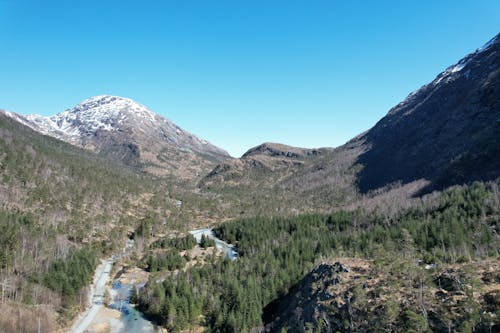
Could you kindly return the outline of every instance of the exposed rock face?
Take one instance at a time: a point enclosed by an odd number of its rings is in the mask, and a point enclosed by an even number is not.
[[[151,173],[161,175],[171,175],[187,179],[197,178],[210,170],[218,163],[230,157],[225,151],[187,132],[168,120],[154,113],[144,106],[130,99],[121,97],[104,95],[91,98],[84,101],[71,109],[50,117],[44,117],[37,115],[22,116],[10,114],[17,120],[37,131],[76,145],[122,161],[128,165],[139,167]]]
[[[339,304],[336,313],[332,312],[330,303],[335,301],[335,295],[329,292],[329,288],[342,282],[342,274],[348,272],[348,268],[337,261],[334,265],[325,263],[319,265],[309,273],[295,286],[292,289],[288,295],[268,305],[264,310],[264,320],[267,332],[280,332],[281,328],[286,327],[288,332],[305,332],[308,324],[316,324],[320,322],[325,323],[322,332],[335,332],[343,329],[342,317],[348,318],[348,310],[346,304]]]
[[[441,332],[460,331],[462,327],[467,327],[472,302],[484,320],[476,323],[475,332],[489,332],[498,331],[499,321],[495,313],[500,303],[500,290],[498,268],[498,262],[494,260],[485,260],[466,265],[443,265],[429,275],[431,279],[421,283],[409,283],[409,277],[404,267],[413,266],[413,269],[426,271],[413,262],[399,263],[393,266],[388,262],[381,264],[357,258],[344,258],[334,264],[322,263],[308,273],[283,296],[275,300],[265,307],[263,319],[266,332],[282,332],[282,328],[289,332],[342,332],[423,331]],[[424,299],[426,319],[422,315],[422,299]],[[474,269],[469,269],[472,264]]]
[[[372,190],[394,182],[408,183],[418,179],[424,178],[432,182],[431,188],[437,188],[448,185],[464,183],[474,180],[490,180],[500,176],[500,34],[494,39],[437,76],[435,80],[408,96],[406,100],[396,106],[368,132],[356,139],[364,143],[369,149],[357,159],[364,167],[359,176],[359,186],[362,191]]]

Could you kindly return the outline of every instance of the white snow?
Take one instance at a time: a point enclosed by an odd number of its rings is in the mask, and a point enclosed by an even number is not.
[[[494,44],[496,41],[497,40],[497,36],[496,36],[493,38],[481,47],[476,50],[475,53],[479,53],[484,51]]]
[[[100,95],[89,98],[72,108],[50,117],[35,115],[22,116],[11,113],[11,117],[39,132],[78,146],[82,145],[82,140],[86,137],[92,137],[99,131],[115,132],[116,131],[127,130],[133,133],[141,133],[156,140],[165,140],[173,145],[180,146],[187,151],[201,151],[205,152],[209,143],[183,130],[169,120],[157,115],[144,106],[128,98],[106,95]],[[216,151],[224,152],[214,147],[208,147]]]
[[[85,100],[74,107],[51,117],[45,117],[38,115],[29,115],[25,117],[12,117],[26,125],[44,134],[71,141],[76,141],[85,133],[94,133],[98,130],[114,131],[117,121],[122,122],[129,118],[132,122],[148,123],[152,123],[156,121],[154,113],[144,106],[130,99],[116,96],[104,95],[99,95]]]
[[[472,56],[467,56],[467,57],[461,60],[456,64],[447,68],[447,69],[438,76],[434,83],[434,85],[438,85],[441,81],[446,80],[445,82],[447,82],[455,77],[456,73],[460,72],[470,61],[472,58]]]
[[[447,69],[438,76],[434,83],[436,85],[443,81],[447,82],[456,78],[457,73],[461,72],[464,67],[480,53],[483,52],[497,42],[497,37],[494,37],[488,42],[486,44],[479,48],[474,52],[462,59],[456,64],[447,68]],[[468,71],[464,74],[467,79],[469,77],[470,71]]]
[[[463,69],[465,67],[466,63],[460,64],[460,63],[450,68],[449,71],[450,73],[454,73],[459,71]]]

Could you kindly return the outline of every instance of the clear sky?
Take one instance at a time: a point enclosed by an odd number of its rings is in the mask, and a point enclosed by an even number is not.
[[[500,31],[500,0],[409,0],[405,1],[313,0],[234,0],[230,1],[194,0],[161,1],[101,0],[72,1],[0,0],[0,107],[23,114],[36,113],[47,115],[58,113],[94,95],[109,94],[132,98],[173,121],[185,129],[239,156],[250,147],[269,141],[305,147],[337,146],[369,128],[412,91],[433,79],[437,74],[486,42]]]

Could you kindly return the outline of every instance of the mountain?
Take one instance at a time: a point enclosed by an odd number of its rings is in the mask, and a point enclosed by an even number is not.
[[[96,249],[92,256],[87,252],[82,252],[90,265],[99,250],[108,251],[115,246],[121,246],[129,230],[134,230],[138,219],[157,210],[163,212],[175,204],[166,204],[164,189],[158,190],[155,182],[146,175],[140,175],[118,163],[103,158],[91,152],[39,133],[13,119],[11,114],[0,110],[0,279],[3,283],[0,309],[3,314],[0,319],[0,332],[58,332],[57,324],[68,318],[78,299],[73,293],[88,283],[91,267],[78,267],[78,273],[68,273],[75,278],[66,286],[72,286],[70,294],[62,292],[63,283],[57,280],[58,287],[48,285],[45,276],[55,264],[83,249]],[[36,290],[36,295],[31,297],[32,290]]]
[[[274,143],[264,143],[247,151],[241,158],[228,160],[218,165],[199,182],[199,187],[206,192],[215,193],[222,196],[224,201],[233,205],[233,212],[249,216],[255,213],[265,213],[294,214],[301,210],[311,212],[317,209],[329,209],[345,202],[354,200],[355,195],[354,184],[355,169],[352,165],[359,154],[359,147],[339,148],[324,148],[312,149],[300,148]]]
[[[12,115],[0,109],[0,180],[0,211],[34,214],[48,226],[57,226],[59,234],[69,233],[74,238],[79,239],[86,238],[90,234],[109,229],[111,224],[122,218],[132,221],[137,217],[153,209],[149,200],[158,191],[165,197],[165,191],[156,189],[157,181],[147,175],[136,173],[119,163],[104,158],[96,154],[51,137],[43,135],[12,119]]]
[[[464,58],[438,75],[435,80],[411,94],[402,102],[396,106],[370,130],[356,139],[366,147],[366,152],[359,156],[357,163],[364,166],[358,177],[359,188],[363,191],[373,190],[395,182],[407,183],[423,178],[431,182],[430,189],[477,180],[491,180],[500,176],[500,34],[484,46]]]
[[[215,168],[201,181],[205,187],[217,182],[223,182],[238,184],[244,183],[249,185],[253,185],[267,175],[274,177],[279,172],[281,178],[285,177],[288,172],[293,172],[296,168],[304,165],[308,159],[323,156],[332,149],[309,149],[293,147],[281,144],[273,143],[264,143],[247,151],[240,159],[236,159],[223,162]],[[273,186],[278,179],[269,179],[264,182],[260,182],[262,186]]]
[[[372,128],[337,148],[305,149],[276,144],[264,144],[250,150],[239,159],[228,161],[217,166],[200,182],[201,187],[219,193],[236,193],[249,199],[259,197],[268,202],[274,197],[303,211],[312,207],[330,209],[334,206],[350,204],[367,194],[371,197],[390,190],[399,198],[456,184],[470,183],[475,180],[493,180],[500,177],[500,39],[498,35],[482,47],[464,58],[438,75],[435,80],[409,95],[405,100],[394,107]]]
[[[84,148],[123,162],[127,165],[139,168],[153,174],[163,176],[172,176],[184,179],[194,179],[201,175],[205,174],[218,163],[231,157],[225,151],[189,133],[173,123],[159,115],[154,113],[144,106],[130,99],[116,96],[103,95],[90,98],[74,107],[56,115],[49,117],[34,115],[23,116],[10,113],[13,118],[39,132],[67,142],[78,147]]]
[[[123,259],[119,275],[128,267],[177,267],[169,272],[155,272],[138,296],[150,317],[158,314],[158,323],[197,330],[201,319],[210,331],[334,331],[348,332],[392,329],[396,331],[498,331],[499,286],[498,247],[500,152],[498,37],[446,70],[433,81],[409,96],[371,129],[338,148],[305,149],[268,142],[251,149],[239,159],[231,159],[227,153],[194,136],[129,99],[99,95],[53,117],[23,116],[0,110],[0,278],[2,286],[0,328],[2,332],[60,332],[84,307],[88,284],[98,259],[122,252],[125,241],[134,238],[132,257]],[[236,246],[238,258],[234,264],[215,258],[190,266],[191,254],[180,250],[195,242],[181,233],[195,224],[218,224],[227,219],[233,219],[213,230],[221,239]],[[422,196],[408,203],[411,184],[428,185],[427,190],[492,178],[497,182],[476,183]],[[197,183],[203,191],[187,186],[175,186],[173,178]]]

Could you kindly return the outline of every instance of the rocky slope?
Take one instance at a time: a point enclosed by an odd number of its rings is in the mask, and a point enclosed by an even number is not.
[[[264,310],[264,321],[266,324],[266,331],[278,332],[285,328],[289,331],[296,332],[305,331],[307,323],[317,326],[321,322],[323,323],[325,332],[331,332],[339,330],[343,325],[344,317],[347,318],[346,309],[340,308],[338,312],[329,311],[329,306],[332,300],[336,296],[331,292],[331,288],[340,284],[348,270],[345,266],[338,262],[331,264],[324,263],[317,266],[312,271],[305,275],[301,281],[290,290],[289,294],[270,303]]]
[[[363,143],[368,148],[356,161],[364,166],[358,178],[359,188],[363,191],[372,190],[394,182],[406,183],[423,178],[431,181],[430,189],[477,180],[490,180],[500,176],[500,34],[484,46],[464,58],[437,76],[435,80],[411,94],[402,102],[390,110],[388,114],[366,133],[355,139]]]
[[[438,75],[435,80],[411,94],[402,102],[390,110],[388,114],[371,129],[342,146],[335,149],[305,149],[276,144],[264,144],[250,150],[239,159],[220,164],[200,182],[201,186],[222,193],[233,192],[240,188],[242,192],[253,191],[255,197],[278,192],[280,198],[296,198],[295,203],[317,208],[350,203],[360,198],[359,193],[369,193],[370,197],[388,189],[403,188],[396,196],[411,196],[418,192],[441,188],[451,185],[469,183],[475,180],[492,180],[500,177],[500,37],[496,36],[484,46],[464,58]]]
[[[472,326],[478,332],[491,332],[499,330],[499,322],[494,313],[500,304],[500,289],[498,269],[498,262],[491,260],[484,260],[462,265],[426,265],[398,259],[394,262],[382,260],[376,262],[355,258],[342,258],[339,263],[321,263],[303,277],[288,293],[269,304],[264,310],[265,332],[282,332],[284,328],[288,332],[367,332],[382,331],[431,332],[471,331]]]
[[[121,97],[104,95],[90,98],[74,107],[56,115],[49,117],[34,115],[23,116],[10,113],[13,118],[39,132],[59,139],[80,147],[94,151],[104,156],[119,160],[130,166],[137,167],[150,173],[162,176],[170,175],[184,179],[196,179],[200,175],[205,174],[218,163],[229,158],[227,152],[187,132],[168,120],[154,113],[144,106],[130,99]]]

